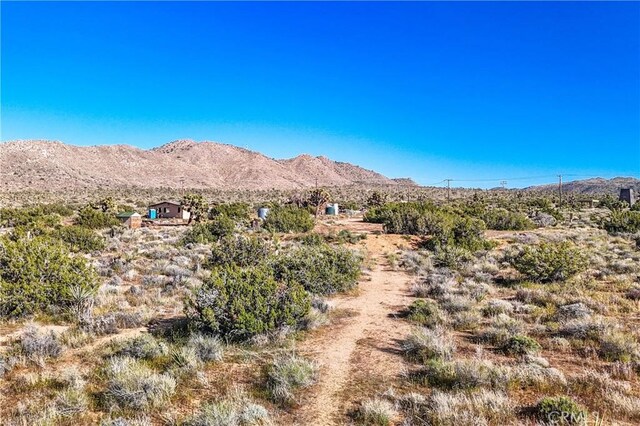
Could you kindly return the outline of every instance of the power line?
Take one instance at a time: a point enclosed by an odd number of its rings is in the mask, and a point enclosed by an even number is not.
[[[542,179],[558,178],[559,174],[554,174],[552,175],[545,175],[517,177],[505,178],[506,177],[496,178],[489,178],[467,179],[444,179],[440,181],[434,183],[423,185],[426,186],[434,186],[443,183],[447,182],[448,185],[451,182],[498,182],[502,185],[501,183],[510,181]],[[591,175],[569,174],[562,174],[563,177],[571,177],[594,178],[603,178],[614,175]]]

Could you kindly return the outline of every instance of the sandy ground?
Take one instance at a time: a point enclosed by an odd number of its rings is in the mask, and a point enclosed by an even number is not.
[[[413,301],[408,289],[412,278],[404,272],[390,269],[385,254],[397,251],[398,246],[407,245],[406,241],[396,236],[378,235],[371,234],[379,229],[377,225],[361,223],[359,219],[349,219],[335,223],[340,228],[369,234],[363,244],[374,263],[372,270],[360,283],[358,291],[352,295],[341,295],[330,299],[335,310],[345,312],[346,316],[336,325],[332,325],[322,332],[307,339],[297,347],[300,353],[316,361],[320,367],[319,381],[296,413],[294,423],[302,425],[335,425],[347,423],[346,411],[353,408],[352,403],[374,396],[366,385],[369,381],[384,385],[397,378],[405,366],[400,351],[400,342],[410,331],[410,324],[396,316]]]

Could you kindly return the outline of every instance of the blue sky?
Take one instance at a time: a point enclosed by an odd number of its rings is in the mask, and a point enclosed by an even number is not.
[[[458,185],[492,187],[502,178],[540,176],[544,178],[509,181],[508,187],[553,181],[556,172],[575,176],[640,176],[640,3],[516,2],[477,3],[366,3],[64,2],[2,2],[1,140],[50,139],[80,145],[125,143],[147,148],[182,138],[219,141],[257,150],[271,157],[284,158],[306,153],[352,162],[394,177],[410,176],[425,185],[447,178],[460,179]],[[470,179],[497,179],[474,182]]]

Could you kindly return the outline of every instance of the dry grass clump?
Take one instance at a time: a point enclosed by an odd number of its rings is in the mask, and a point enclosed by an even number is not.
[[[160,341],[150,334],[143,334],[123,342],[115,342],[113,346],[120,346],[120,348],[116,350],[116,354],[122,356],[126,356],[139,359],[145,359],[150,360],[168,354],[168,347],[165,343]]]
[[[185,420],[182,424],[185,426],[246,426],[270,425],[271,423],[267,409],[261,405],[255,403],[246,398],[227,398],[211,403],[206,403],[193,415]]]
[[[495,389],[505,389],[511,379],[509,367],[497,366],[490,361],[485,359],[463,360],[444,361],[434,360],[428,361],[426,365],[412,374],[413,379],[423,384],[442,389],[474,389],[478,388]]]
[[[39,365],[43,366],[46,360],[50,358],[56,358],[61,355],[63,348],[56,335],[53,331],[45,332],[33,325],[29,325],[20,337],[18,343],[19,353],[31,361]]]
[[[397,413],[393,405],[387,400],[379,398],[371,398],[363,401],[355,414],[356,421],[360,424],[375,426],[387,426],[392,424],[392,420],[397,414]]]
[[[317,366],[312,362],[296,355],[286,355],[276,358],[267,369],[267,389],[271,398],[276,402],[285,403],[291,403],[295,402],[295,391],[311,386],[316,381],[318,372]]]
[[[200,333],[191,334],[187,342],[187,346],[194,349],[195,353],[199,360],[203,362],[218,361],[222,360],[224,353],[224,344],[220,339],[214,336],[211,336]]]
[[[515,405],[504,392],[487,390],[470,392],[446,392],[435,390],[428,398],[418,394],[410,394],[402,398],[399,403],[405,413],[408,425],[460,426],[507,425],[513,423],[513,416]]]
[[[450,331],[440,326],[437,326],[431,329],[422,327],[416,328],[408,338],[404,340],[402,346],[405,353],[408,358],[416,361],[425,362],[431,359],[449,361],[452,357],[455,350],[455,343]]]
[[[167,400],[175,393],[176,385],[176,380],[168,374],[158,374],[141,362],[131,357],[113,357],[108,363],[105,369],[106,387],[104,394],[107,401],[121,408],[126,408],[138,410],[159,406]]]

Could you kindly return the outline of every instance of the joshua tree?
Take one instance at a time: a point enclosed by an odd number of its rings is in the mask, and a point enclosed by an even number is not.
[[[95,209],[100,209],[104,213],[110,212],[114,212],[117,208],[117,204],[116,203],[112,197],[107,197],[99,201],[97,205],[91,204],[91,206]]]
[[[185,195],[181,201],[181,205],[183,209],[190,213],[188,224],[189,224],[193,221],[199,222],[203,216],[207,211],[207,205],[202,195],[190,193]]]
[[[314,206],[316,210],[316,216],[319,216],[320,211],[331,198],[330,193],[326,189],[322,188],[316,188],[310,192],[307,198],[307,205]]]
[[[369,207],[377,207],[381,206],[386,203],[387,198],[387,194],[376,191],[374,191],[368,198],[365,204]]]

